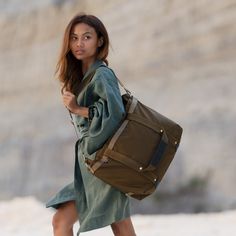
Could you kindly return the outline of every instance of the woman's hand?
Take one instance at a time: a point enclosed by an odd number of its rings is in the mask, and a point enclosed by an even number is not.
[[[72,113],[76,113],[76,111],[77,111],[79,107],[76,100],[76,96],[72,93],[64,89],[63,88],[62,95],[63,103],[67,109],[71,111]]]
[[[82,107],[77,104],[76,97],[73,93],[70,92],[65,89],[63,89],[62,94],[63,103],[67,109],[71,112],[80,116],[88,117],[88,108],[84,107]]]

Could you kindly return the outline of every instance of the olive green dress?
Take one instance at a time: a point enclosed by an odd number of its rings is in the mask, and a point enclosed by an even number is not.
[[[125,114],[121,96],[116,77],[109,68],[103,66],[103,61],[96,60],[86,73],[83,80],[96,71],[91,81],[86,89],[80,93],[77,99],[79,106],[89,107],[89,118],[73,115],[74,122],[77,130],[80,136],[76,150],[77,156],[75,159],[74,182],[66,186],[53,197],[46,205],[46,207],[60,208],[60,204],[68,201],[75,200],[79,216],[80,228],[77,235],[83,232],[103,227],[109,225],[114,222],[124,219],[130,216],[130,211],[129,200],[127,196],[99,179],[91,174],[87,169],[84,162],[84,157],[94,158],[97,150],[101,147],[106,140],[113,134]]]

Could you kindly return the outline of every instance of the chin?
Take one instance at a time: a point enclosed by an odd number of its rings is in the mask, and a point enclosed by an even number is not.
[[[85,58],[82,56],[78,55],[74,55],[74,57],[78,60],[83,60]]]

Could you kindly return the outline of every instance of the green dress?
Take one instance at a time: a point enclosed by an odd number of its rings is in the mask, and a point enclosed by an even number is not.
[[[68,201],[75,200],[79,216],[80,228],[77,235],[83,232],[103,227],[109,225],[114,222],[124,219],[130,216],[130,208],[129,199],[126,195],[92,175],[87,169],[84,162],[84,157],[94,158],[97,150],[101,147],[106,140],[113,134],[125,114],[121,96],[116,77],[110,69],[104,66],[102,61],[96,60],[86,73],[83,80],[96,71],[86,90],[79,94],[77,101],[79,105],[89,108],[89,118],[73,115],[74,122],[77,130],[80,136],[76,150],[77,156],[75,159],[74,182],[66,186],[53,197],[46,205],[46,207],[60,208],[60,204]]]

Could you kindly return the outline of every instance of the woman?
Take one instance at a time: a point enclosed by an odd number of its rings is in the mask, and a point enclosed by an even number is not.
[[[108,56],[109,38],[106,30],[102,22],[95,16],[83,14],[79,14],[72,19],[65,30],[62,51],[57,66],[57,71],[59,75],[59,79],[62,84],[62,92],[63,102],[67,109],[72,113],[75,126],[80,135],[80,139],[76,151],[74,178],[74,182],[68,185],[64,188],[51,200],[47,203],[47,207],[52,207],[57,209],[52,221],[54,234],[56,236],[69,236],[73,235],[73,225],[78,219],[80,223],[80,228],[78,233],[87,231],[110,225],[115,236],[134,236],[135,232],[130,218],[129,203],[129,199],[124,194],[92,175],[87,169],[84,162],[84,156],[89,156],[90,159],[95,157],[96,152],[103,144],[115,131],[125,114],[124,107],[115,75],[104,64],[108,65],[107,56]],[[79,92],[81,82],[89,77],[93,77],[86,89]]]

